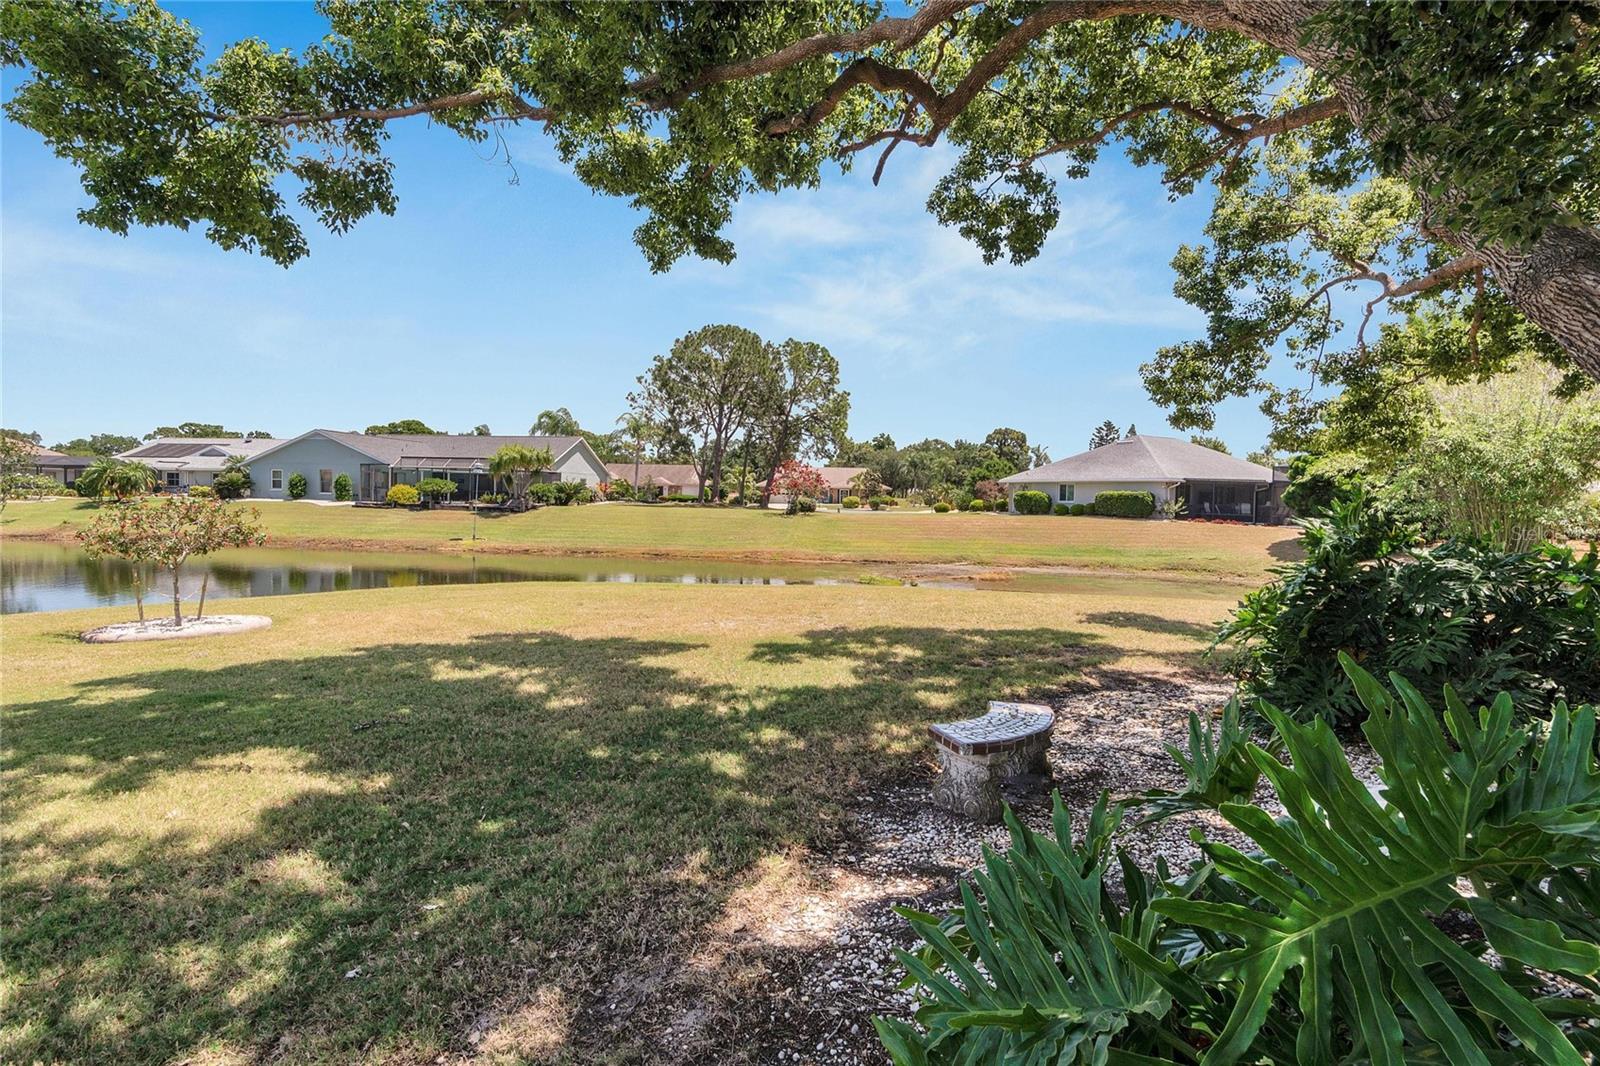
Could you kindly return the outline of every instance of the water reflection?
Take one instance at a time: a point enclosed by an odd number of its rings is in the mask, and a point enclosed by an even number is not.
[[[187,565],[179,586],[186,602],[198,599],[202,579],[209,570],[208,598],[247,597],[420,586],[530,581],[703,583],[757,585],[854,583],[859,572],[845,567],[780,567],[734,563],[596,558],[479,556],[458,557],[397,553],[306,552],[277,549],[229,551]],[[8,542],[0,550],[0,613],[26,613],[134,603],[132,565],[119,559],[91,560],[78,548],[60,545]],[[171,596],[167,579],[146,573],[146,600]]]

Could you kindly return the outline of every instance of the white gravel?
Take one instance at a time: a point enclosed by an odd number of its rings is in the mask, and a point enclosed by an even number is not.
[[[87,643],[112,643],[154,641],[224,635],[268,628],[273,623],[269,617],[254,615],[207,615],[200,619],[186,618],[179,626],[170,617],[112,624],[81,632],[80,639]]]

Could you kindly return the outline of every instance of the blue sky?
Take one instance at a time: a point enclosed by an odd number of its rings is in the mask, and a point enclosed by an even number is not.
[[[506,143],[513,165],[418,118],[394,124],[398,214],[369,218],[343,238],[308,224],[312,255],[287,270],[244,253],[220,251],[198,231],[144,230],[120,237],[78,225],[74,213],[85,201],[74,170],[52,156],[31,131],[6,123],[0,133],[0,421],[43,434],[47,443],[95,432],[145,433],[155,425],[204,420],[286,436],[314,427],[353,428],[410,416],[458,433],[485,422],[497,432],[524,432],[540,409],[566,405],[588,429],[609,430],[639,372],[678,336],[708,322],[738,322],[774,339],[792,336],[825,343],[840,361],[856,437],[888,432],[902,444],[926,437],[981,439],[994,426],[1015,426],[1059,457],[1082,449],[1100,419],[1171,433],[1139,382],[1138,367],[1158,346],[1201,334],[1204,319],[1172,295],[1169,259],[1180,242],[1199,240],[1209,196],[1169,203],[1156,174],[1107,155],[1089,179],[1062,185],[1062,219],[1040,259],[1021,267],[984,265],[976,250],[925,213],[924,197],[951,158],[945,150],[897,152],[880,187],[869,184],[870,165],[809,190],[743,202],[731,232],[740,256],[732,265],[685,261],[667,275],[651,275],[630,236],[641,217],[623,201],[595,195],[560,167],[537,128],[510,130]],[[174,4],[201,29],[210,48],[252,33],[277,46],[299,47],[319,35],[320,21],[309,4]],[[1237,401],[1222,408],[1217,431],[1239,455],[1262,444],[1267,426],[1253,402]]]

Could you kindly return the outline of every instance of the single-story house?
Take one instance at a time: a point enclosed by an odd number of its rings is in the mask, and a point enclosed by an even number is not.
[[[1185,440],[1151,435],[1137,435],[1001,479],[1008,496],[1027,489],[1044,491],[1055,504],[1091,503],[1101,491],[1150,491],[1158,506],[1183,500],[1188,518],[1226,518],[1249,522],[1278,523],[1286,517],[1281,498],[1285,478],[1271,468],[1254,464]]]
[[[33,473],[50,477],[69,487],[75,484],[78,475],[99,457],[93,456],[70,455],[35,445],[31,447],[34,466]]]
[[[637,490],[641,485],[652,486],[659,495],[694,495],[699,487],[700,476],[696,467],[691,464],[613,462],[605,464],[610,480],[625,480]]]
[[[458,500],[471,500],[494,490],[495,479],[488,469],[492,455],[506,444],[549,449],[554,459],[536,480],[551,482],[569,481],[594,486],[609,480],[610,474],[586,440],[577,436],[531,436],[424,434],[372,434],[315,429],[257,452],[249,464],[253,497],[287,499],[289,479],[297,472],[306,477],[308,499],[334,499],[334,482],[341,473],[349,477],[356,501],[382,502],[393,484],[415,484],[426,478],[449,479],[458,485]]]
[[[147,441],[132,449],[118,454],[116,458],[139,462],[152,467],[157,473],[159,491],[184,492],[190,485],[209,485],[233,457],[248,459],[281,442],[270,438],[205,438],[163,437]]]
[[[825,487],[824,493],[818,502],[834,504],[840,503],[845,496],[858,494],[858,490],[852,483],[853,479],[866,472],[868,467],[839,467],[829,466],[820,468]]]

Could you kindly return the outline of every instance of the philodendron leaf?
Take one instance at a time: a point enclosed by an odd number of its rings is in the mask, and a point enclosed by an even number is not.
[[[1371,715],[1365,730],[1384,760],[1382,800],[1354,774],[1335,736],[1322,722],[1302,726],[1268,704],[1261,707],[1285,743],[1291,762],[1287,767],[1256,748],[1250,752],[1282,802],[1286,814],[1277,820],[1248,804],[1223,804],[1222,815],[1261,849],[1262,859],[1213,842],[1206,850],[1221,875],[1252,893],[1257,905],[1165,897],[1151,905],[1169,918],[1236,938],[1243,946],[1204,957],[1195,972],[1230,985],[1238,996],[1226,1027],[1201,1061],[1207,1065],[1245,1061],[1269,1012],[1281,1008],[1280,988],[1296,970],[1301,1027],[1296,1060],[1316,1064],[1335,1062],[1334,1031],[1357,1019],[1367,1059],[1400,1063],[1417,1044],[1399,1020],[1402,1011],[1434,1053],[1451,1063],[1489,1063],[1498,1042],[1483,1021],[1503,1027],[1534,1062],[1579,1066],[1585,1059],[1558,1026],[1498,972],[1443,933],[1430,918],[1454,906],[1470,907],[1502,953],[1533,966],[1587,975],[1600,966],[1600,946],[1567,938],[1554,923],[1515,915],[1486,899],[1466,900],[1456,890],[1459,877],[1538,879],[1554,872],[1526,834],[1558,834],[1584,817],[1594,773],[1593,708],[1560,715],[1538,741],[1511,729],[1509,707],[1498,704],[1474,720],[1455,702],[1448,718],[1459,744],[1447,744],[1441,722],[1416,692],[1397,680],[1398,701],[1348,660],[1344,666]],[[1494,813],[1509,817],[1511,826],[1496,826]]]

